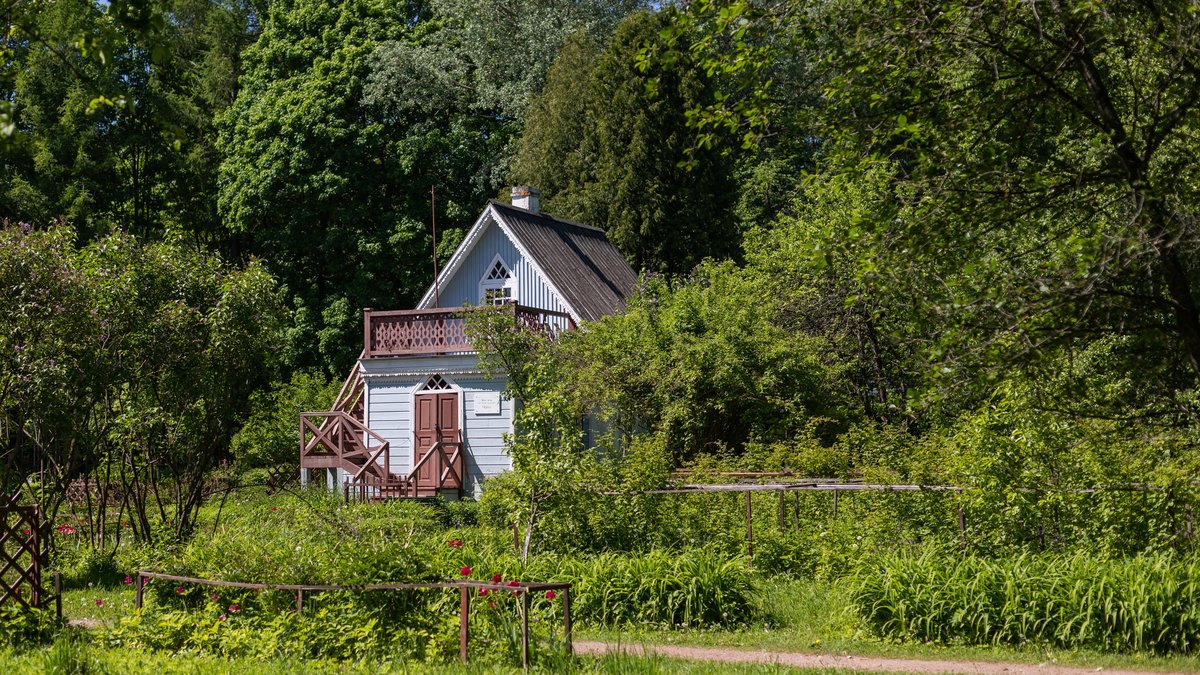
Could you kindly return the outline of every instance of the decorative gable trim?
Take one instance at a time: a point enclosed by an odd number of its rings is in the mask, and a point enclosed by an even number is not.
[[[441,273],[438,277],[438,286],[445,289],[448,281],[454,277],[482,238],[488,224],[495,223],[551,291],[577,324],[581,322],[580,314],[568,303],[563,295],[521,241],[516,237],[500,213],[495,208],[489,201],[487,208],[483,211]],[[430,309],[434,300],[434,288],[432,284],[418,304],[416,309]]]

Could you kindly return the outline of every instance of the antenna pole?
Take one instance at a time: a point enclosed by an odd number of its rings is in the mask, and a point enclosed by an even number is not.
[[[431,219],[433,243],[433,265],[434,279],[435,301],[435,309],[440,308],[440,296],[437,261],[437,243],[436,220],[436,187],[431,187]]]

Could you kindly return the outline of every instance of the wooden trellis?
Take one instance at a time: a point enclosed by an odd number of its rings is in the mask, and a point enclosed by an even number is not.
[[[44,573],[46,566],[46,551],[43,544],[48,534],[48,524],[43,521],[38,507],[17,505],[15,497],[0,496],[0,604],[17,603],[26,609],[45,608],[53,601],[57,613],[61,618],[61,597],[57,575],[53,589],[44,586]]]
[[[271,495],[300,485],[300,469],[295,466],[289,466],[279,465],[268,470],[265,481],[266,494]]]

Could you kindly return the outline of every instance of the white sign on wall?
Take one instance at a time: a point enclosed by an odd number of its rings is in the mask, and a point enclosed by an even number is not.
[[[474,395],[474,411],[476,415],[496,415],[500,414],[500,394],[497,392],[481,392]]]

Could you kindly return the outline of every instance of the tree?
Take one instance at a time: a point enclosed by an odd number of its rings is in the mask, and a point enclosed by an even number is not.
[[[740,234],[732,210],[736,200],[732,159],[715,150],[693,151],[697,134],[687,126],[687,112],[711,95],[709,80],[695,63],[687,59],[656,62],[648,70],[639,68],[638,56],[668,24],[670,11],[656,14],[638,13],[623,21],[602,53],[583,36],[568,43],[549,73],[545,90],[531,104],[514,169],[516,181],[543,188],[545,210],[601,227],[636,269],[677,274],[686,272],[706,257],[731,258],[739,254]]]
[[[896,5],[779,3],[775,12],[756,13],[753,3],[698,3],[718,36],[681,46],[721,73],[763,73],[773,59],[811,55],[827,94],[821,114],[826,175],[846,177],[882,170],[891,174],[889,193],[842,238],[827,237],[822,245],[846,251],[856,277],[876,286],[903,289],[916,300],[912,317],[926,341],[924,350],[950,384],[985,384],[1015,364],[1051,367],[1060,351],[1079,348],[1104,335],[1127,338],[1124,359],[1113,361],[1114,370],[1157,384],[1161,406],[1174,407],[1175,392],[1193,387],[1200,372],[1200,315],[1197,311],[1194,212],[1197,168],[1192,145],[1197,122],[1200,46],[1196,15],[1187,3],[1151,1],[1104,8],[1082,3],[1037,2],[1004,7],[974,2],[929,1]],[[761,131],[777,106],[746,76],[738,107],[720,104],[697,113],[704,120],[736,119]],[[724,53],[712,47],[755,21],[801,37],[784,48],[760,50],[761,41]]]
[[[153,539],[152,515],[169,524],[177,539],[190,534],[210,471],[227,456],[228,442],[246,411],[249,394],[271,380],[284,315],[276,283],[258,263],[234,270],[215,257],[174,241],[143,245],[129,235],[114,235],[78,248],[72,230],[63,226],[40,230],[27,226],[0,229],[0,285],[9,308],[0,318],[0,468],[0,484],[7,488],[27,484],[51,518],[64,501],[68,482],[86,476],[105,493],[119,487],[140,538]],[[105,507],[95,510],[92,532],[104,533]]]
[[[376,46],[387,40],[399,39],[424,18],[420,5],[367,0],[331,4],[315,0],[291,0],[272,4],[258,41],[243,54],[246,71],[237,100],[219,119],[221,162],[219,208],[227,226],[245,240],[249,251],[259,253],[286,286],[298,318],[288,348],[297,367],[322,366],[331,373],[345,371],[360,349],[360,310],[366,306],[395,306],[414,301],[429,279],[428,267],[410,262],[427,259],[430,246],[428,221],[430,186],[441,184],[439,148],[408,143],[402,127],[382,121],[361,100]]]

